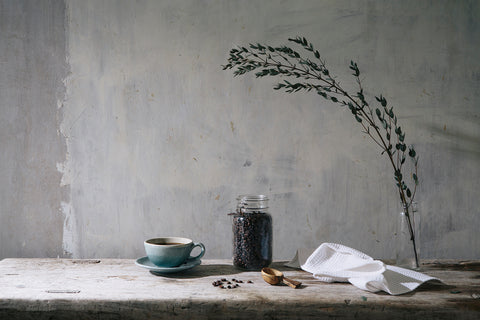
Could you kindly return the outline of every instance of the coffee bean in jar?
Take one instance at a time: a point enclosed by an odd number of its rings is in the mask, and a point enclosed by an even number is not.
[[[272,261],[272,244],[273,240],[272,231],[272,218],[268,211],[268,197],[264,195],[242,195],[237,198],[237,209],[233,216],[233,265],[240,268],[248,270],[259,270],[270,265]]]

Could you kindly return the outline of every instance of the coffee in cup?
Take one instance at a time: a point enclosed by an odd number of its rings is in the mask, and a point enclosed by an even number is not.
[[[194,243],[191,239],[179,237],[161,237],[147,240],[143,243],[148,257],[151,262],[160,267],[176,267],[191,259],[200,259],[205,253],[205,246],[201,243]],[[196,247],[201,247],[201,252],[196,256],[190,256],[191,251]]]

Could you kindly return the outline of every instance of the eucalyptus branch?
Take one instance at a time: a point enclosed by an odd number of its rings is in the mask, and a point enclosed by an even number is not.
[[[392,108],[388,106],[387,100],[382,95],[374,97],[379,106],[374,108],[366,99],[360,78],[360,71],[356,63],[351,61],[349,67],[358,85],[358,91],[354,93],[345,91],[332,76],[318,50],[303,37],[287,39],[309,54],[308,58],[303,57],[300,53],[287,46],[274,47],[260,44],[251,44],[247,47],[241,46],[231,49],[227,64],[222,69],[233,69],[234,77],[254,71],[257,78],[268,76],[279,76],[283,80],[275,85],[274,90],[283,90],[288,93],[303,91],[308,92],[312,91],[332,102],[348,108],[365,133],[381,148],[381,154],[386,154],[393,169],[395,182],[398,189],[401,202],[405,209],[405,214],[409,222],[410,233],[416,257],[415,235],[410,220],[409,210],[416,194],[418,182],[418,157],[413,146],[407,146],[405,142],[405,135]],[[407,184],[402,173],[407,156],[411,159],[413,166],[411,179],[414,185],[413,192]],[[392,135],[395,135],[395,146],[392,142]]]

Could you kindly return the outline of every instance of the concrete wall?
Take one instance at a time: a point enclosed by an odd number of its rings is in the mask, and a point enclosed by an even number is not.
[[[62,236],[65,217],[61,211],[61,203],[68,195],[68,190],[60,185],[62,175],[57,169],[57,163],[64,163],[67,151],[65,140],[59,133],[59,126],[62,120],[62,112],[58,109],[57,101],[63,101],[65,92],[62,81],[66,77],[67,69],[65,56],[66,38],[64,23],[65,6],[62,2],[44,1],[40,2],[28,1],[0,1],[0,196],[0,258],[11,257],[37,257],[62,255]]]
[[[347,66],[353,58],[363,72],[363,83],[370,100],[381,92],[395,108],[409,143],[414,143],[420,156],[420,188],[417,193],[422,219],[421,256],[432,258],[480,258],[479,218],[480,178],[480,4],[476,1],[123,1],[75,1],[57,2],[1,1],[1,72],[1,146],[0,258],[15,256],[117,257],[135,258],[143,254],[142,240],[159,235],[183,235],[205,243],[208,258],[231,257],[231,222],[226,213],[233,211],[238,193],[265,193],[271,196],[271,211],[274,221],[274,258],[289,259],[298,247],[314,247],[325,241],[340,242],[379,258],[393,258],[392,236],[399,207],[393,177],[387,161],[347,111],[312,94],[287,94],[272,90],[276,79],[255,79],[253,74],[234,79],[231,72],[221,70],[231,47],[256,42],[284,45],[289,37],[303,35],[316,45],[332,71],[347,88],[355,85]]]

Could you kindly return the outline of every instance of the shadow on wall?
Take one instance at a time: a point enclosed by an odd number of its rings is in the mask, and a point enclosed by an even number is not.
[[[472,135],[464,129],[457,127],[454,129],[449,129],[446,124],[442,127],[434,125],[425,125],[426,131],[432,133],[432,135],[440,137],[445,141],[442,143],[442,147],[456,153],[462,153],[465,157],[465,155],[469,155],[476,159],[480,158],[480,137]]]

